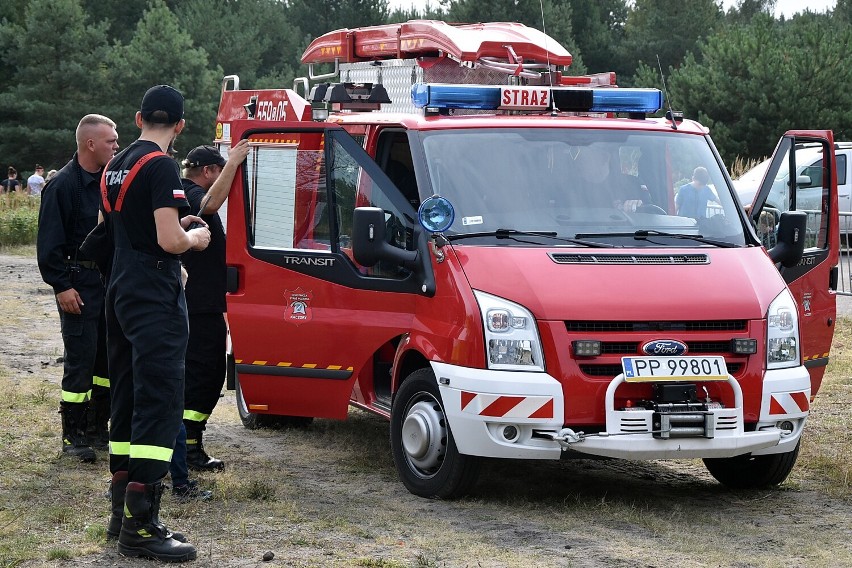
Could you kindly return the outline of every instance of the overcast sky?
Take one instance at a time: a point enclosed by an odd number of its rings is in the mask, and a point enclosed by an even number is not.
[[[776,7],[776,16],[783,14],[788,18],[797,12],[803,11],[806,7],[815,12],[824,12],[828,9],[833,9],[837,0],[809,0],[805,2],[801,0],[777,0]],[[389,0],[389,7],[392,10],[398,7],[405,9],[413,7],[420,9],[426,6],[427,0]],[[736,0],[723,0],[723,4],[726,9],[736,3]],[[436,8],[439,5],[437,0],[433,0],[429,3]]]

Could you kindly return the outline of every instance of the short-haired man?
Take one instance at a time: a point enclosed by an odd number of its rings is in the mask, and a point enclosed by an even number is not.
[[[110,536],[118,534],[118,549],[121,554],[175,562],[196,559],[196,548],[168,530],[158,519],[163,485],[181,423],[184,389],[184,363],[189,332],[179,256],[190,249],[202,250],[208,246],[211,234],[200,218],[190,215],[180,218],[180,212],[188,210],[177,164],[166,152],[185,125],[183,94],[166,84],[147,89],[135,119],[141,136],[110,162],[103,177],[107,192],[101,211],[115,247],[107,286],[106,311],[112,402],[110,437],[110,470],[112,474],[112,515],[106,532]],[[187,229],[195,221],[202,226]]]
[[[222,461],[211,457],[205,452],[202,441],[202,434],[219,398],[225,379],[225,361],[222,355],[226,350],[225,295],[226,274],[225,255],[225,233],[218,211],[226,199],[238,167],[245,159],[249,151],[248,140],[242,140],[230,149],[227,161],[213,146],[199,146],[190,151],[183,162],[184,170],[183,187],[190,205],[190,212],[201,216],[211,230],[211,244],[205,251],[187,253],[182,259],[189,276],[186,286],[186,295],[190,329],[186,360],[185,401],[183,419],[187,434],[187,463],[189,468],[199,470],[220,470],[225,467]]]
[[[28,178],[27,183],[28,192],[32,196],[39,196],[41,193],[45,183],[44,174],[44,168],[40,164],[36,164],[34,173]]]
[[[90,113],[81,119],[76,130],[77,151],[68,163],[60,169],[45,187],[41,197],[37,241],[38,266],[44,281],[54,289],[59,312],[64,348],[63,372],[60,411],[62,415],[62,451],[86,462],[95,462],[96,455],[91,446],[106,450],[108,441],[109,397],[105,340],[104,305],[104,287],[99,273],[93,261],[84,257],[78,249],[85,237],[97,224],[100,199],[99,183],[103,169],[118,149],[118,136],[115,123],[105,116]]]

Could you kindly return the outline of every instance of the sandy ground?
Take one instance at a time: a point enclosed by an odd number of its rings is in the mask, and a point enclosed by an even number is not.
[[[643,462],[568,460],[553,462],[489,461],[470,498],[449,502],[426,500],[410,495],[396,478],[387,441],[387,423],[377,417],[355,411],[347,422],[320,421],[302,431],[244,429],[234,411],[234,393],[227,392],[211,422],[207,446],[230,465],[222,477],[201,480],[218,488],[213,502],[180,508],[166,499],[163,507],[199,548],[199,558],[189,566],[427,566],[718,567],[852,566],[852,504],[828,492],[817,468],[796,468],[785,485],[769,491],[733,492],[718,485],[698,462]],[[60,379],[61,342],[52,291],[41,282],[33,259],[0,254],[0,301],[21,303],[21,317],[14,322],[0,322],[0,364],[10,370],[13,381]],[[110,543],[100,543],[95,551],[66,561],[29,560],[22,566],[152,566],[149,562],[123,558]],[[850,418],[846,403],[818,399],[812,409],[815,436],[822,420]],[[74,528],[54,528],[55,538],[75,539]],[[105,479],[104,461],[92,467],[93,475]],[[268,489],[273,495],[258,497],[252,488]],[[266,550],[276,553],[272,562],[260,560]]]

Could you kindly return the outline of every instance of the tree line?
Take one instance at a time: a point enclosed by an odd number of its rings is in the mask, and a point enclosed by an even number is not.
[[[25,173],[37,162],[49,168],[60,168],[74,152],[73,132],[80,117],[91,112],[104,114],[116,121],[122,146],[137,138],[134,116],[146,88],[167,82],[185,94],[187,127],[176,143],[179,154],[211,140],[223,75],[238,74],[243,88],[292,87],[294,78],[308,74],[299,57],[313,38],[332,30],[426,18],[452,22],[515,21],[546,31],[574,55],[570,74],[616,71],[619,86],[665,87],[668,105],[709,127],[726,164],[738,157],[757,158],[770,154],[777,139],[787,129],[832,129],[837,140],[852,140],[852,66],[848,61],[852,36],[852,0],[839,0],[828,13],[805,12],[788,18],[773,18],[774,0],[741,0],[725,11],[718,0],[437,0],[422,10],[391,10],[385,0],[4,0],[0,23],[0,164],[3,171],[8,164]]]

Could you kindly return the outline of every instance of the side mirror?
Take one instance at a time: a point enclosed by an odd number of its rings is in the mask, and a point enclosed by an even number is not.
[[[772,261],[788,268],[795,266],[800,262],[804,251],[807,220],[807,214],[800,211],[786,211],[781,213],[777,233],[777,244],[768,253]]]
[[[352,236],[352,244],[353,256],[358,263],[365,266],[373,266],[381,261],[388,261],[397,263],[411,269],[416,265],[418,252],[405,250],[392,245],[386,241],[386,218],[384,209],[373,207],[359,207],[354,209]]]
[[[811,176],[807,175],[797,175],[796,181],[797,187],[810,187],[812,184],[812,180]]]

